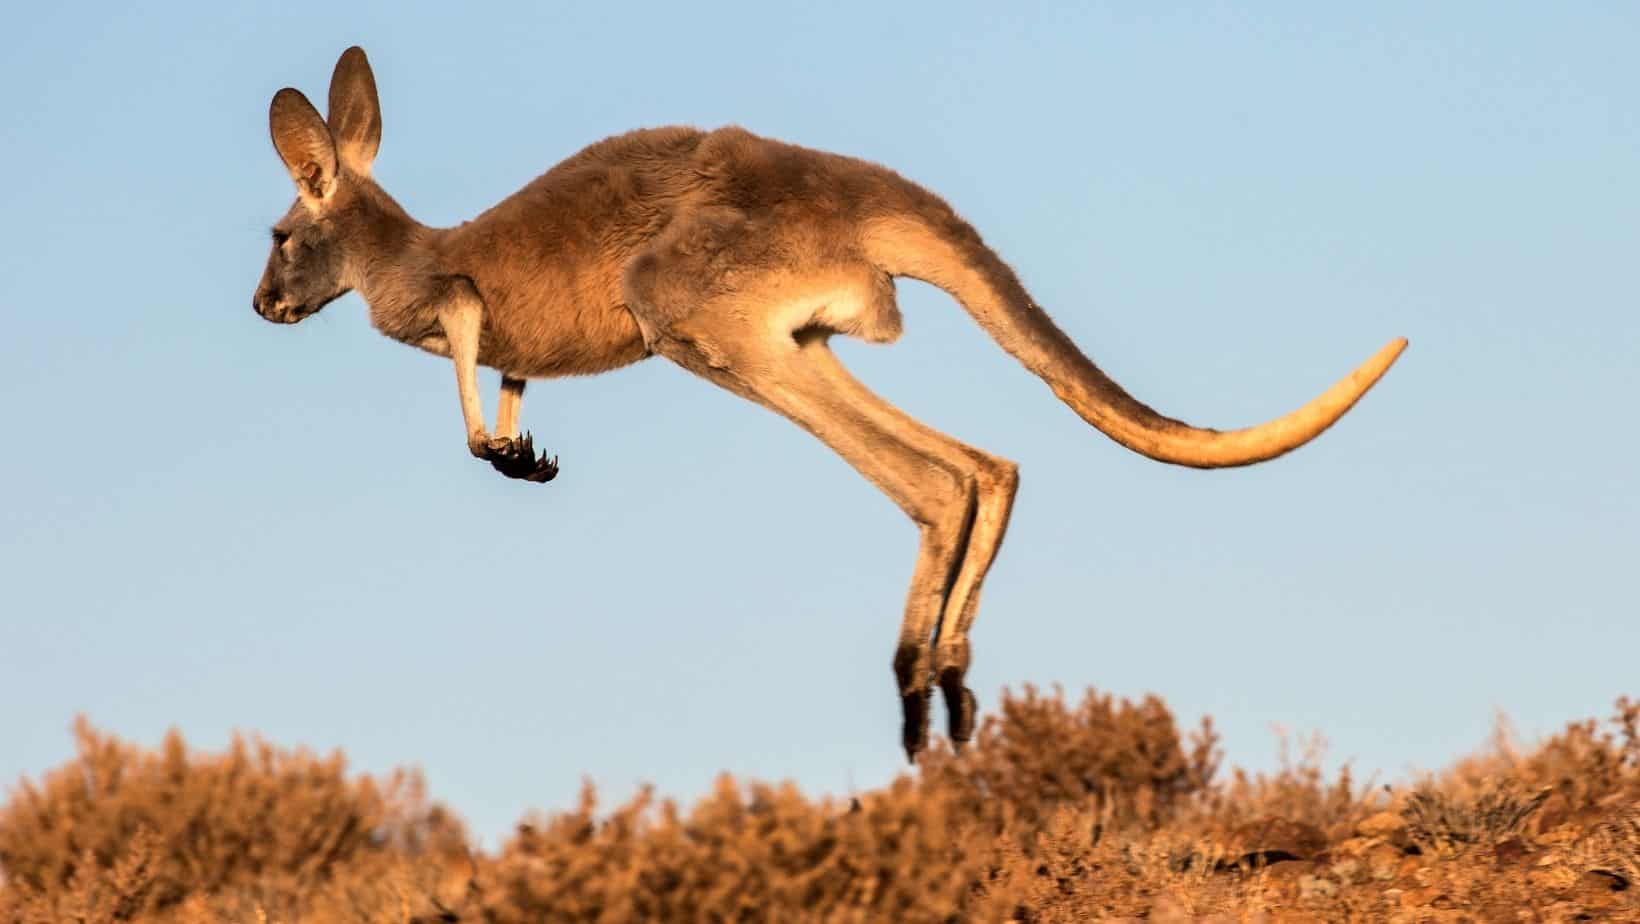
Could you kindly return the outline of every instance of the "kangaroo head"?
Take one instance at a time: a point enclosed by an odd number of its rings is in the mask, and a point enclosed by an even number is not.
[[[252,301],[258,315],[275,323],[294,323],[310,316],[359,284],[384,206],[391,202],[369,176],[380,141],[381,119],[375,80],[363,50],[353,46],[340,55],[329,88],[328,123],[302,93],[289,87],[279,90],[272,99],[269,116],[273,144],[296,187],[297,199],[272,229],[272,251]]]

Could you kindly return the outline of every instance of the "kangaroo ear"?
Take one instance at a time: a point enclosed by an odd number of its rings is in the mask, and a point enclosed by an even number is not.
[[[381,139],[381,118],[378,94],[372,71],[362,48],[352,46],[342,53],[335,67],[329,89],[328,110],[328,124],[342,162],[352,171],[362,176],[368,176]]]
[[[270,129],[274,146],[296,184],[300,197],[311,206],[317,206],[334,192],[338,165],[335,145],[325,122],[304,95],[292,88],[284,88],[275,93],[270,106]]]

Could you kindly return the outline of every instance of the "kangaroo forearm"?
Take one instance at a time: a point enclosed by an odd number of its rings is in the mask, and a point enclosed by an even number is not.
[[[499,396],[495,432],[497,437],[513,437],[518,435],[519,412],[526,383],[524,379],[511,377],[503,374]]]
[[[470,446],[486,437],[483,410],[477,382],[477,358],[479,333],[482,320],[481,305],[474,297],[456,296],[447,306],[440,309],[438,319],[448,341],[455,372],[463,420]]]

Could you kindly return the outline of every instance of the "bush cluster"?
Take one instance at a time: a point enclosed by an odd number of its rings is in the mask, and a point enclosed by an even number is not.
[[[794,787],[721,779],[714,791],[687,809],[645,791],[623,805],[602,810],[590,785],[573,811],[531,815],[495,853],[475,852],[455,815],[427,799],[417,774],[350,775],[342,756],[284,750],[258,739],[236,739],[224,753],[195,752],[173,731],[156,751],[133,746],[78,721],[76,759],[12,790],[0,810],[0,922],[319,922],[783,922],[1380,921],[1640,919],[1640,704],[1621,699],[1612,720],[1577,722],[1532,749],[1499,735],[1495,746],[1437,775],[1396,786],[1359,786],[1347,772],[1323,774],[1315,747],[1274,774],[1218,776],[1218,738],[1208,721],[1186,737],[1159,698],[1132,703],[1090,691],[1077,702],[1029,688],[1004,697],[965,754],[936,749],[919,768],[885,787],[847,800],[809,798]]]

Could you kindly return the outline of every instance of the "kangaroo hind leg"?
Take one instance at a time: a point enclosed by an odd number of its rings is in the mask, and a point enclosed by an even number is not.
[[[904,439],[901,433],[879,426],[877,410],[836,389],[824,366],[815,360],[817,348],[830,357],[823,345],[791,345],[759,356],[743,356],[714,349],[680,359],[680,363],[720,385],[780,413],[820,439],[897,504],[915,522],[919,532],[919,544],[892,664],[902,709],[902,744],[910,760],[926,747],[933,686],[933,636],[946,603],[948,590],[959,570],[965,539],[975,508],[973,481],[960,469]]]
[[[919,451],[936,458],[963,479],[969,507],[955,570],[947,579],[940,622],[934,631],[933,669],[947,707],[947,734],[959,749],[973,737],[977,708],[975,698],[964,682],[970,659],[968,632],[977,613],[980,587],[1004,539],[1018,482],[1016,464],[973,447],[928,427],[877,396],[851,375],[824,343],[803,343],[802,353],[838,396],[869,416],[875,425],[892,433]]]
[[[628,268],[625,279],[627,302],[643,327],[651,349],[716,384],[785,416],[827,444],[903,509],[919,528],[920,541],[893,663],[902,705],[902,743],[911,759],[925,747],[933,677],[932,638],[960,564],[966,534],[975,509],[974,483],[961,454],[945,451],[918,428],[907,428],[896,411],[849,379],[826,348],[824,328],[814,323],[817,318],[848,316],[858,307],[837,303],[848,297],[820,273],[796,280],[789,271],[759,272],[759,261],[725,259],[737,242],[723,239],[726,222],[717,217],[704,231],[683,230],[666,236]],[[667,237],[696,242],[692,247],[676,247]],[[698,246],[704,236],[715,247]]]
[[[1011,496],[997,504],[997,485],[1011,482],[1013,466],[928,428],[878,397],[849,375],[826,345],[830,334],[843,333],[879,341],[894,340],[901,326],[891,278],[869,262],[821,255],[756,225],[732,209],[702,210],[674,224],[629,264],[623,276],[624,295],[651,349],[714,383],[787,417],[822,440],[899,505],[918,527],[921,539],[892,666],[903,705],[902,740],[911,758],[925,747],[935,667],[933,641],[955,585],[965,588],[959,610],[971,613],[974,593],[999,543]],[[974,725],[974,699],[962,685],[967,649],[948,644],[941,665],[953,739],[966,741]],[[969,536],[981,524],[979,554],[969,562]]]

